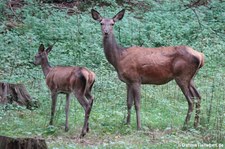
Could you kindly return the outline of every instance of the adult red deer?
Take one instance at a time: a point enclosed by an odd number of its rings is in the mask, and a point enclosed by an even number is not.
[[[54,124],[53,123],[53,119],[56,107],[57,97],[58,93],[62,93],[66,94],[66,108],[65,106],[66,118],[65,131],[69,131],[68,120],[68,116],[70,100],[70,93],[74,94],[77,99],[84,109],[85,113],[85,118],[84,123],[80,137],[83,137],[89,130],[89,126],[88,121],[92,106],[94,98],[91,94],[91,90],[95,80],[95,73],[91,71],[86,68],[82,67],[69,66],[65,67],[60,66],[52,67],[49,64],[48,59],[48,55],[50,51],[51,51],[53,46],[49,46],[45,51],[45,49],[43,44],[41,44],[38,50],[38,52],[35,56],[35,59],[34,64],[37,65],[41,65],[44,75],[46,79],[46,83],[51,92],[52,103],[51,112],[50,125]]]
[[[125,11],[126,10],[122,10],[118,13],[111,19],[107,18],[103,18],[97,11],[92,9],[91,11],[93,19],[100,22],[102,31],[104,52],[106,57],[110,64],[112,64],[116,70],[118,74],[119,79],[125,83],[127,87],[127,106],[128,110],[127,119],[127,124],[130,124],[130,119],[131,109],[134,101],[136,113],[137,125],[137,129],[141,129],[140,112],[140,88],[141,84],[154,84],[159,85],[164,84],[174,79],[182,91],[187,100],[188,104],[188,110],[184,125],[186,127],[190,119],[194,104],[194,98],[198,99],[197,100],[196,107],[196,112],[194,126],[197,127],[199,122],[199,118],[201,97],[200,96],[194,85],[194,77],[198,71],[204,64],[204,56],[202,53],[198,52],[187,46],[173,46],[169,47],[149,48],[134,46],[128,48],[124,48],[118,45],[114,36],[113,27],[115,23],[123,18]]]

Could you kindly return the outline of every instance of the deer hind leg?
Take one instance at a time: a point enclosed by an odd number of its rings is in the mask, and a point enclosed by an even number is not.
[[[69,129],[68,120],[69,114],[69,110],[70,98],[70,94],[66,94],[66,104],[65,108],[66,118],[65,131],[67,132]]]
[[[129,125],[130,125],[130,123],[131,109],[133,104],[134,98],[132,89],[131,85],[128,85],[127,83],[127,111],[128,109],[127,113],[128,111],[127,115],[127,119],[126,124]]]
[[[89,114],[90,114],[92,107],[94,98],[91,94],[91,87],[90,90],[87,91],[85,95],[89,102],[90,106],[90,110]],[[89,132],[89,122],[87,122],[87,132]]]
[[[51,92],[52,103],[51,108],[51,114],[50,121],[49,125],[53,125],[53,121],[56,108],[57,96],[58,94],[55,92]]]
[[[185,120],[184,125],[184,129],[188,128],[187,127],[188,122],[190,121],[191,115],[193,111],[194,102],[193,99],[192,93],[189,87],[189,81],[184,80],[180,79],[175,79],[178,85],[181,89],[188,103],[188,110]]]
[[[85,94],[79,91],[77,91],[74,93],[79,102],[84,109],[85,113],[84,123],[81,134],[80,133],[80,138],[84,137],[85,136],[87,132],[88,122],[89,116],[91,109],[91,104],[89,103],[84,95]]]
[[[193,96],[194,97],[195,97],[197,101],[196,104],[196,110],[195,117],[194,126],[195,128],[198,127],[198,126],[200,119],[199,117],[200,113],[201,100],[201,96],[200,95],[196,89],[194,85],[193,79],[192,81],[191,79],[190,86],[189,87]]]
[[[88,100],[91,105],[92,108],[94,98],[91,94],[91,91],[94,84],[94,81],[89,88],[87,90],[85,94],[85,96]]]

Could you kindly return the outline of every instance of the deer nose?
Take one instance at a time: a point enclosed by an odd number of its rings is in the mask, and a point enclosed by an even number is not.
[[[110,31],[109,32],[109,28],[105,27],[107,28],[103,28],[105,29],[103,30],[105,35],[108,35]]]
[[[108,30],[104,30],[104,34],[107,35],[109,34],[109,31]]]

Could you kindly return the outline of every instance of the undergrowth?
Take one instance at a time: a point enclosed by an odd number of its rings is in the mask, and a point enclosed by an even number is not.
[[[207,6],[189,7],[185,5],[191,2],[186,0],[182,1],[162,1],[146,0],[139,2],[126,3],[122,5],[115,2],[107,1],[110,5],[97,5],[85,6],[85,10],[71,15],[67,14],[69,8],[59,8],[54,4],[41,3],[31,0],[25,0],[21,7],[14,9],[7,8],[7,1],[5,0],[0,3],[0,50],[0,78],[1,82],[18,83],[24,83],[32,97],[40,101],[41,107],[31,111],[15,105],[0,105],[0,135],[16,137],[44,137],[50,148],[81,148],[86,146],[104,148],[176,148],[186,144],[225,144],[225,125],[224,115],[225,103],[225,82],[225,55],[225,32],[224,27],[225,19],[225,2],[217,0],[210,2]],[[125,47],[135,45],[150,47],[181,45],[187,45],[205,54],[205,64],[195,78],[196,85],[202,96],[201,115],[200,127],[196,130],[192,127],[194,112],[187,132],[181,130],[187,110],[187,103],[181,91],[173,81],[165,85],[160,86],[152,85],[143,85],[141,95],[141,118],[143,127],[142,131],[136,131],[136,120],[134,107],[132,111],[131,127],[124,125],[126,114],[126,87],[124,83],[120,82],[115,71],[105,58],[102,47],[102,38],[99,24],[92,20],[90,12],[92,6],[107,17],[112,17],[123,8],[127,8],[124,19],[115,25],[115,34],[118,41]],[[70,132],[64,132],[65,115],[64,111],[65,101],[65,95],[60,95],[58,100],[54,126],[49,126],[50,110],[50,94],[45,84],[44,77],[40,67],[34,67],[32,62],[40,44],[50,45],[56,42],[48,59],[52,66],[59,65],[75,65],[84,66],[94,71],[98,75],[93,91],[95,99],[90,118],[90,133],[82,140],[78,139],[83,122],[84,114],[83,110],[75,98],[71,101],[69,122]]]

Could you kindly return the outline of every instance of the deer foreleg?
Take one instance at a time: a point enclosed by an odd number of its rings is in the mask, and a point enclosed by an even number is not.
[[[127,113],[128,111],[127,115],[127,119],[126,124],[129,125],[130,123],[131,110],[133,103],[133,96],[132,89],[131,85],[128,85],[127,83]]]

